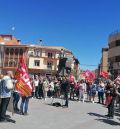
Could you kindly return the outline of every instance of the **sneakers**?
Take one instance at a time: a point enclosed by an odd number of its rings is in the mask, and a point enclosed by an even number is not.
[[[68,106],[66,105],[62,105],[63,108],[68,108]]]
[[[20,112],[20,115],[24,115],[24,113],[22,112]]]
[[[27,111],[26,113],[25,111],[24,115],[28,115]]]
[[[28,113],[26,111],[25,113],[21,112],[20,111],[20,115],[28,115]]]
[[[5,115],[5,118],[11,118],[11,116],[9,115]]]

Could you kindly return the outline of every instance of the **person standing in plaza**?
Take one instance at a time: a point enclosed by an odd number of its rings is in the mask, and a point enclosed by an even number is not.
[[[64,94],[65,101],[65,105],[62,106],[68,108],[69,104],[69,101],[68,96],[70,84],[69,79],[67,74],[64,78],[63,76],[63,81],[61,85],[62,85]]]
[[[114,107],[116,96],[119,95],[120,97],[120,94],[117,89],[116,86],[117,85],[112,82],[108,82],[106,88],[106,95],[107,99],[108,103],[107,101],[108,114],[106,116],[110,118],[114,118]]]
[[[22,96],[21,100],[20,109],[20,114],[23,115],[28,115],[28,110],[29,100],[31,96]]]
[[[34,80],[33,83],[33,84],[35,88],[35,97],[38,98],[39,86],[39,80],[38,75],[36,75]]]
[[[47,97],[47,93],[49,89],[49,83],[46,77],[45,79],[44,77],[43,82],[43,91],[44,99],[45,101]]]
[[[100,82],[97,86],[98,96],[98,103],[100,103],[104,104],[104,93],[105,85],[101,80]]]
[[[84,94],[85,88],[84,80],[81,80],[79,83],[78,88],[79,86],[79,102],[81,99],[83,103],[85,99],[85,92]]]
[[[92,83],[91,88],[90,95],[91,93],[91,99],[92,103],[94,103],[96,94],[97,89],[97,85],[94,83]]]
[[[7,71],[6,75],[3,77],[1,77],[0,88],[0,96],[1,100],[0,107],[0,122],[8,121],[7,120],[6,116],[6,112],[11,96],[11,89],[12,91],[14,87],[13,84],[12,80],[13,76],[13,72],[11,71]]]
[[[20,99],[20,95],[18,91],[19,90],[17,90],[15,85],[17,80],[14,79],[13,81],[14,85],[13,98],[13,107],[15,112],[19,112],[18,103]]]
[[[43,97],[43,78],[41,76],[39,79],[39,85],[38,83],[39,87],[39,91],[38,94],[40,99],[44,98]]]

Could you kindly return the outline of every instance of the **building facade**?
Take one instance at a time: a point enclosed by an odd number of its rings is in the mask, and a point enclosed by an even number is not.
[[[11,70],[14,72],[15,72],[18,66],[20,57],[23,56],[26,64],[29,75],[36,75],[34,74],[43,75],[54,75],[57,73],[59,61],[59,54],[61,49],[64,49],[67,56],[68,55],[72,55],[72,53],[68,50],[63,47],[47,46],[31,45],[27,45],[21,44],[21,40],[16,39],[16,38],[11,35],[0,35],[0,73],[6,73],[6,71]]]
[[[26,46],[28,45],[24,45],[20,44],[20,40],[18,40],[14,37],[11,35],[0,35],[0,51],[1,49],[0,54],[0,72],[4,74],[7,72],[5,71],[12,70],[14,72],[15,72],[18,66],[20,57],[23,56],[25,60],[26,63],[27,57],[26,59],[27,55],[26,57],[27,53],[25,52],[27,52],[27,48]]]
[[[120,32],[114,32],[116,33],[112,33],[109,37],[108,43],[109,47],[108,55],[109,69],[110,73],[114,76],[112,77],[115,78],[120,74]]]
[[[108,48],[102,48],[102,52],[101,65],[101,70],[106,71],[104,72],[108,72]]]
[[[28,68],[29,74],[34,75],[34,74],[43,75],[43,76],[46,75],[55,75],[57,73],[59,61],[59,54],[61,49],[65,49],[65,53],[69,55],[70,54],[72,53],[68,50],[62,47],[57,47],[41,46],[33,45],[29,45],[28,48],[28,55],[29,59],[28,64]]]

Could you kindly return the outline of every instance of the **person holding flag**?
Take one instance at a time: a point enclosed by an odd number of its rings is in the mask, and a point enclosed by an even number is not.
[[[20,114],[23,115],[27,115],[28,113],[28,109],[29,99],[31,95],[32,91],[32,88],[29,76],[28,77],[28,72],[27,72],[25,63],[24,62],[23,55],[20,59],[20,60],[17,71],[16,70],[15,77],[16,81],[17,79],[16,87],[17,91],[21,94],[22,98],[20,108]]]

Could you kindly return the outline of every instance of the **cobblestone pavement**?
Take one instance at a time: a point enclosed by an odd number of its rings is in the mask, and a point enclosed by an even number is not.
[[[108,119],[103,115],[107,114],[107,108],[106,108],[102,105],[96,103],[84,102],[85,103],[74,101],[70,101],[69,106],[69,108],[56,107],[52,106],[51,105],[52,99],[50,98],[49,97],[46,101],[37,99],[32,99],[30,100],[29,109],[29,115],[25,116],[17,114],[15,114],[12,116],[10,117],[14,120],[16,120],[16,123],[9,122],[5,123],[0,123],[0,129],[102,129],[100,128],[107,129],[116,129],[120,128],[120,112],[119,112],[116,110],[114,119]],[[54,102],[62,102],[62,101],[58,99],[54,99]],[[7,114],[11,115],[12,114],[8,112]]]

